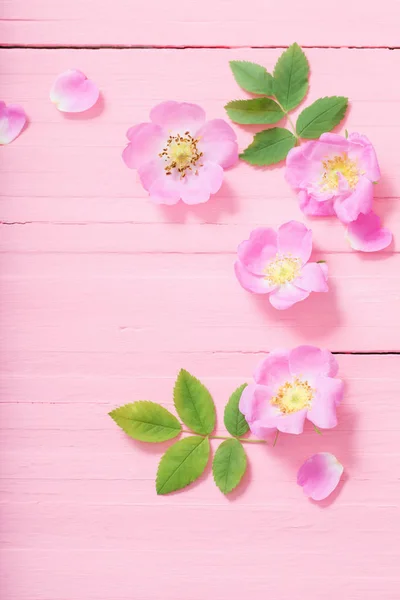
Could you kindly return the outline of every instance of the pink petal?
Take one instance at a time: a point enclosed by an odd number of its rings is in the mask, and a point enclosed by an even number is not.
[[[322,500],[326,498],[332,493],[339,483],[343,471],[343,467],[337,460],[335,456],[326,452],[312,455],[299,469],[297,477],[297,482],[303,489],[305,495],[315,500]]]
[[[259,419],[264,411],[264,408],[269,406],[269,402],[273,396],[273,393],[266,386],[251,384],[246,387],[241,396],[239,404],[239,411],[245,416],[246,420],[249,424],[255,420]]]
[[[234,267],[235,273],[238,280],[242,287],[246,290],[253,293],[261,294],[265,294],[271,292],[276,286],[271,285],[265,277],[253,274],[240,262],[242,261],[236,261]]]
[[[302,144],[303,154],[308,160],[319,163],[328,158],[347,152],[350,144],[346,138],[337,134],[328,133],[322,134],[318,140]]]
[[[180,103],[173,101],[167,101],[156,106],[151,110],[150,117],[151,121],[170,133],[178,133],[183,134],[188,130],[191,134],[195,134],[205,122],[205,111],[199,106],[195,104],[185,103]]]
[[[0,145],[6,145],[13,141],[21,132],[27,120],[26,115],[22,107],[12,104],[7,106],[3,101],[0,101]]]
[[[167,177],[164,170],[164,162],[159,158],[155,159],[142,165],[138,170],[139,177],[142,184],[145,190],[149,191],[152,185],[160,178],[165,178]]]
[[[295,189],[302,189],[308,186],[310,181],[314,181],[317,177],[320,171],[320,164],[307,159],[304,153],[304,148],[309,144],[314,145],[318,143],[313,141],[314,142],[308,142],[290,150],[286,159],[285,178],[288,183]]]
[[[376,214],[371,211],[368,215],[360,214],[356,221],[354,221],[348,225],[347,234],[351,247],[356,250],[367,252],[373,252],[381,250],[389,246],[392,241],[392,233],[386,228],[381,228],[380,223],[380,219]]]
[[[164,172],[149,186],[149,190],[148,188],[150,199],[156,204],[160,204],[173,205],[180,201],[180,197],[181,189],[179,180],[174,177],[166,176]],[[143,174],[142,168],[140,171],[142,180],[150,181],[151,175],[150,173]]]
[[[269,387],[274,394],[281,385],[291,380],[292,378],[289,368],[289,351],[285,350],[275,350],[268,355],[258,366],[254,374],[254,379],[258,384]]]
[[[293,283],[298,287],[306,291],[313,292],[327,292],[329,288],[327,284],[327,271],[325,263],[323,269],[320,264],[314,263],[308,263],[302,268],[300,276]]]
[[[304,265],[309,260],[312,249],[312,231],[303,224],[296,221],[291,221],[284,224],[279,228],[277,239],[278,253],[284,255],[290,255],[297,258],[300,258]]]
[[[302,190],[298,192],[299,203],[300,207],[303,213],[308,216],[331,216],[335,215],[335,212],[332,198],[323,201],[319,201],[314,197],[306,190]]]
[[[344,198],[337,197],[334,202],[334,207],[336,214],[341,221],[346,224],[357,219],[358,215],[361,213],[366,214],[370,212],[372,208],[373,196],[373,184],[370,180],[363,176],[362,175],[355,189],[351,194]]]
[[[353,160],[356,160],[362,171],[365,171],[365,175],[373,182],[379,181],[381,175],[378,160],[374,148],[369,140],[366,136],[356,133],[352,133],[349,137],[350,147],[348,153],[349,157]]]
[[[316,395],[312,401],[312,406],[306,417],[318,427],[325,429],[334,428],[337,424],[336,407],[340,404],[343,398],[344,390],[344,386],[343,381],[329,377],[321,377],[316,380]]]
[[[243,241],[239,246],[237,251],[239,259],[248,270],[253,273],[259,275],[264,275],[266,267],[269,261],[277,255],[277,234],[273,229],[260,227],[252,231],[248,240]]]
[[[307,415],[307,410],[303,409],[293,413],[285,415],[278,415],[275,419],[270,421],[270,423],[275,425],[278,430],[284,433],[295,434],[300,434],[303,432],[305,420]]]
[[[302,345],[291,350],[289,357],[290,371],[292,375],[314,381],[320,376],[331,377],[335,377],[338,371],[338,364],[333,354],[327,350],[309,345]]]
[[[181,193],[180,191],[182,201],[189,205],[204,203],[208,201],[211,194],[215,194],[221,187],[223,180],[223,170],[221,166],[215,163],[207,161],[204,161],[203,166],[198,169],[198,176],[192,173],[187,175],[180,183]]]
[[[230,125],[222,119],[215,119],[207,122],[197,133],[196,137],[200,139],[198,146],[204,155],[204,159],[218,164],[225,169],[230,167],[237,163],[238,159],[238,147],[235,133]]]
[[[301,289],[290,283],[286,283],[272,291],[269,297],[270,302],[273,307],[279,310],[284,310],[289,308],[296,303],[301,301],[305,299],[309,296],[310,292]]]
[[[144,165],[158,158],[159,153],[161,152],[166,141],[165,135],[160,127],[151,123],[143,123],[128,129],[127,136],[130,141],[124,150],[122,155],[125,163],[130,169],[138,169]]]
[[[89,109],[97,102],[99,95],[99,90],[95,83],[88,79],[80,70],[71,69],[60,74],[56,79],[50,91],[50,100],[55,103],[58,109],[63,112],[82,112]]]

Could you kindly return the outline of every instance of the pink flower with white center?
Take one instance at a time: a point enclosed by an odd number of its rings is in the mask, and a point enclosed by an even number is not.
[[[372,212],[373,196],[373,186],[380,178],[380,170],[374,148],[366,136],[354,132],[347,138],[336,134],[324,133],[319,139],[307,142],[289,152],[286,163],[285,177],[289,184],[297,190],[301,209],[308,216],[325,216],[336,215],[343,223],[348,225],[348,238],[352,247],[357,250],[369,252],[385,249],[392,241],[391,231],[380,227],[379,218]]]
[[[185,204],[197,204],[207,202],[211,194],[215,194],[220,189],[223,179],[223,170],[234,165],[238,159],[238,147],[235,133],[228,123],[221,119],[217,119],[206,122],[205,112],[199,105],[168,101],[155,106],[150,113],[150,122],[137,125],[128,130],[127,135],[129,142],[123,153],[123,160],[128,167],[137,170],[143,187],[147,190],[152,201],[159,204],[176,204],[181,198]]]
[[[309,141],[291,150],[287,156],[285,177],[289,184],[298,191],[301,208],[305,214],[315,216],[336,215],[344,223],[349,223],[355,220],[361,214],[367,214],[372,210],[373,194],[373,184],[380,179],[380,171],[375,151],[367,137],[353,132],[347,139],[337,134],[325,133],[317,140]]]
[[[336,488],[343,473],[343,466],[336,458],[333,454],[326,452],[322,452],[312,456],[300,467],[297,477],[297,482],[303,489],[305,495],[317,501],[327,498]]]
[[[13,141],[21,132],[27,120],[26,115],[22,107],[14,104],[7,105],[2,101],[0,101],[0,145],[6,145]]]
[[[80,70],[70,69],[58,75],[50,91],[50,98],[60,112],[77,113],[86,111],[95,105],[99,97],[99,90],[96,84],[85,76]]]
[[[238,248],[238,259],[234,266],[236,275],[242,287],[248,291],[259,294],[269,294],[270,303],[277,309],[287,309],[296,303],[305,299],[313,292],[328,292],[326,263],[308,263],[312,250],[312,231],[303,224],[296,221],[291,221],[282,225],[277,232],[271,228],[258,228],[251,232],[249,239],[242,242]]]
[[[343,399],[343,382],[335,377],[338,371],[337,359],[328,351],[311,346],[300,346],[291,350],[277,350],[270,353],[259,365],[254,375],[255,383],[247,386],[241,396],[239,406],[253,434],[264,439],[274,430],[294,434],[302,433],[306,418],[319,428],[328,429],[337,426],[336,408]]]

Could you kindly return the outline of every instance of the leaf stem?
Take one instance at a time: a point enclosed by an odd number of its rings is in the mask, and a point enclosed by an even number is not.
[[[283,112],[286,118],[292,129],[294,136],[298,142],[300,139],[296,131],[296,130],[295,126],[290,116],[289,115],[288,111],[286,111],[277,99],[275,96],[274,99],[275,101]]]
[[[222,440],[235,439],[243,443],[267,443],[267,441],[265,440],[255,438],[253,439],[242,438],[238,438],[231,436],[226,436],[211,435],[207,436],[203,436],[203,437],[207,437],[210,439],[218,439]],[[182,430],[181,433],[185,433],[193,435],[193,432],[188,430]],[[196,434],[194,435],[198,435],[200,434]]]

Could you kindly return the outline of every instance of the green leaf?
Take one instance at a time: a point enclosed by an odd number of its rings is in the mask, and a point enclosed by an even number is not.
[[[207,435],[211,433],[215,427],[216,415],[214,402],[208,390],[200,381],[182,368],[178,375],[175,385],[173,394],[175,407],[180,417],[187,427],[198,434]]]
[[[286,157],[290,149],[296,145],[296,139],[292,133],[285,129],[281,128],[272,128],[256,134],[253,141],[243,152],[239,157],[252,165],[264,166],[278,163]]]
[[[307,139],[314,139],[319,138],[322,133],[331,131],[336,126],[337,126],[344,117],[348,106],[348,98],[339,96],[327,97],[319,99],[301,112],[297,120],[296,127],[297,134],[301,137]]]
[[[306,56],[298,44],[294,43],[280,56],[275,66],[273,74],[274,92],[275,96],[286,111],[290,111],[300,104],[307,92],[308,88],[309,65]]]
[[[284,116],[283,112],[276,102],[268,98],[254,98],[256,99],[242,100],[238,100],[232,101],[225,105],[225,108],[230,119],[235,122],[241,124],[274,124],[281,120]]]
[[[167,494],[185,487],[197,479],[204,471],[208,461],[210,452],[210,446],[209,439],[198,436],[192,436],[181,440],[172,445],[165,453],[162,457],[159,464],[156,481],[156,490],[159,495]]]
[[[273,77],[263,66],[247,61],[230,61],[230,66],[235,79],[240,87],[247,91],[256,94],[267,95],[272,95],[273,91]]]
[[[222,493],[226,494],[233,490],[240,482],[246,470],[247,464],[247,460],[245,452],[241,443],[237,440],[232,438],[225,441],[218,447],[212,465],[214,479],[216,484]]]
[[[181,425],[175,416],[163,407],[156,403],[148,401],[139,401],[125,405],[115,409],[109,413],[111,417],[124,432],[134,439],[146,442],[162,442],[176,437],[182,430]]]
[[[240,437],[249,431],[249,426],[244,416],[239,409],[239,402],[243,391],[247,386],[247,384],[243,384],[233,392],[225,408],[224,415],[224,423],[226,428],[230,434],[236,437]]]

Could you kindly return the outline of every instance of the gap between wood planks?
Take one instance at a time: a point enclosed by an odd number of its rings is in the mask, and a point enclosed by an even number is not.
[[[111,50],[170,50],[203,49],[287,49],[287,45],[278,45],[264,46],[260,45],[250,46],[234,46],[214,45],[210,46],[204,45],[159,46],[155,45],[117,45],[113,44],[97,45],[89,45],[85,46],[77,45],[59,46],[55,45],[9,45],[0,43],[0,49],[14,49],[37,50],[69,50],[73,49],[80,50],[100,50],[104,49]],[[371,50],[375,49],[394,50],[399,50],[400,46],[334,46],[302,45],[302,48],[309,49],[334,50],[348,49],[361,50]]]

